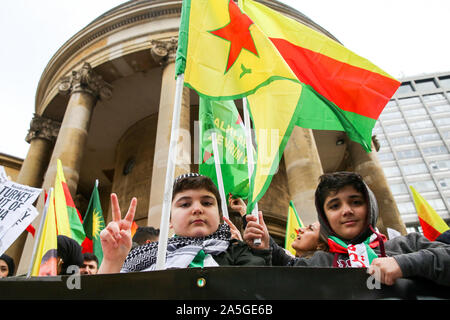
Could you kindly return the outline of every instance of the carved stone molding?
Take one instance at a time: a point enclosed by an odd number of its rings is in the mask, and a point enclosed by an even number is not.
[[[89,63],[85,62],[80,70],[76,71],[72,71],[72,73],[70,76],[64,77],[60,80],[59,91],[60,93],[65,95],[70,94],[76,92],[86,92],[92,95],[98,99],[107,100],[111,98],[112,94],[112,86],[102,79],[101,75],[96,74]]]
[[[174,61],[176,56],[176,53],[178,45],[178,38],[172,38],[169,40],[152,40],[151,43],[152,45],[151,50],[151,54],[154,60],[161,65],[165,65]]]
[[[61,123],[38,115],[34,114],[33,118],[30,123],[30,128],[25,139],[29,144],[33,139],[38,138],[45,139],[55,144],[56,139],[58,135]]]

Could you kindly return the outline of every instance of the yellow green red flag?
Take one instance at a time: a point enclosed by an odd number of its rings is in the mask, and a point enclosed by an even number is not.
[[[291,199],[289,206],[287,220],[286,228],[285,243],[285,249],[292,253],[295,257],[296,251],[292,248],[292,244],[295,240],[298,234],[299,229],[304,227],[304,225],[297,213],[296,209],[292,200]]]
[[[370,151],[372,130],[378,117],[389,100],[399,87],[401,83],[366,59],[359,56],[329,37],[303,24],[252,0],[238,0],[242,9],[272,42],[303,85],[303,100],[315,99],[315,103],[304,103],[297,122],[299,126],[313,129],[346,131],[350,139],[360,143],[366,151]],[[322,103],[316,102],[322,99]]]
[[[77,241],[81,246],[86,237],[82,222],[81,216],[75,206],[65,179],[62,164],[59,158],[57,160],[57,173],[55,179],[55,206],[57,221],[57,227],[58,235],[64,235]]]
[[[425,199],[411,186],[410,186],[413,196],[414,201],[418,216],[424,235],[428,240],[433,241],[441,234],[446,231],[450,229],[450,228]]]

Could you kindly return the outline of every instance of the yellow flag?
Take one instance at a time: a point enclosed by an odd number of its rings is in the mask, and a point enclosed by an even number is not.
[[[296,252],[292,247],[292,243],[294,242],[296,238],[298,233],[297,230],[305,226],[298,215],[293,202],[291,201],[290,201],[286,228],[285,245],[285,249],[292,253],[295,257]]]
[[[46,275],[57,276],[57,240],[56,217],[54,203],[54,193],[52,189],[49,193],[47,201],[48,201],[46,214],[43,228],[40,232],[40,238],[35,240],[40,242],[39,243],[36,251],[31,274],[33,276]]]
[[[295,75],[270,41],[262,32],[239,8],[233,1],[225,0],[194,0],[184,0],[177,55],[177,75],[184,73],[184,83],[197,91],[199,95],[222,100],[229,100],[241,98],[256,91],[260,87],[278,79],[289,79],[298,82]]]

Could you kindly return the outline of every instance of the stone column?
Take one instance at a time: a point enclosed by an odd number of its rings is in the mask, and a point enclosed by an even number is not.
[[[48,167],[42,187],[47,190],[54,185],[57,168],[57,159],[61,160],[66,181],[72,196],[76,192],[83,153],[87,139],[90,121],[93,109],[98,99],[106,99],[110,98],[112,93],[111,86],[102,80],[101,76],[97,75],[92,69],[89,63],[85,63],[79,71],[73,71],[70,76],[62,78],[59,87],[60,94],[70,94],[70,97]],[[28,267],[32,252],[32,245],[33,239],[28,237],[22,256],[18,272],[26,272]],[[38,200],[37,209],[42,210],[44,203],[42,194]],[[38,226],[40,222],[40,216],[32,224]]]
[[[25,139],[30,145],[27,155],[23,163],[17,179],[18,183],[34,187],[41,187],[46,168],[50,159],[52,149],[58,134],[60,123],[44,117],[35,114],[31,122],[29,131]],[[13,258],[17,265],[20,260],[21,254],[22,254],[28,233],[25,230],[8,249],[5,253]]]
[[[377,199],[379,209],[379,213],[382,223],[377,225],[382,233],[387,234],[386,229],[388,227],[396,230],[405,236],[406,233],[406,228],[403,222],[394,198],[390,189],[383,170],[378,160],[376,153],[376,145],[372,142],[372,152],[368,153],[364,150],[360,144],[352,141],[348,140],[348,148],[354,171],[361,175],[369,187],[374,193]]]
[[[314,194],[318,183],[318,178],[323,172],[322,167],[314,137],[311,129],[307,129],[296,126],[293,131],[284,151],[284,156],[289,189],[292,200],[303,223],[307,225],[317,221],[317,214],[315,206]]]
[[[160,228],[161,214],[166,176],[168,155],[171,135],[171,131],[176,84],[175,75],[175,56],[177,45],[177,40],[173,39],[167,41],[153,41],[152,46],[151,53],[155,60],[159,62],[162,66],[162,80],[158,120],[152,176],[148,217],[147,224],[156,228]],[[174,177],[190,171],[191,153],[190,120],[189,103],[189,88],[183,87],[182,101],[177,149],[177,158]]]

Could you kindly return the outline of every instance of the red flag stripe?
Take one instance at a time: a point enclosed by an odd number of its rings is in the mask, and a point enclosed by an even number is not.
[[[274,44],[300,81],[311,86],[319,93],[334,103],[343,110],[353,112],[376,120],[389,100],[399,87],[400,83],[393,79],[371,71],[347,64],[313,51],[295,45],[284,39],[280,39],[270,38]]]
[[[441,233],[434,228],[424,220],[419,217],[419,221],[421,225],[423,232],[424,235],[427,239],[431,241],[435,241],[436,239]]]

